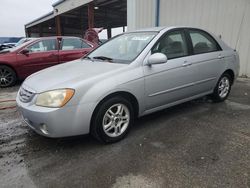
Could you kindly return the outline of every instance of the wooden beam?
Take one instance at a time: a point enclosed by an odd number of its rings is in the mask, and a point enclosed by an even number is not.
[[[112,36],[112,31],[110,27],[108,28],[107,29],[107,36],[109,40]]]
[[[39,37],[43,37],[43,28],[41,23],[39,26]]]
[[[28,28],[25,28],[25,33],[26,37],[30,37],[30,33]]]
[[[94,28],[94,3],[92,2],[88,4],[88,27],[90,28]]]
[[[60,16],[56,16],[55,18],[56,22],[56,34],[57,36],[61,36],[62,35],[61,28]]]

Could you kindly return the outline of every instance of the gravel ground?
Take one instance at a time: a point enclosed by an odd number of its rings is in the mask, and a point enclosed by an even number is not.
[[[19,113],[16,108],[0,110],[0,187],[100,187],[104,188],[109,187],[121,188],[132,187],[138,188],[157,187],[217,187],[221,188],[226,187],[246,188],[250,186],[250,80],[240,79],[236,83],[228,100],[224,103],[214,104],[205,98],[186,103],[142,118],[136,121],[135,125],[126,139],[116,144],[106,145],[101,144],[89,136],[84,136],[62,139],[50,139],[39,136],[27,127],[22,121]],[[0,100],[14,99],[19,86],[0,90]],[[11,101],[7,103],[0,103],[0,108],[14,106],[15,102]]]

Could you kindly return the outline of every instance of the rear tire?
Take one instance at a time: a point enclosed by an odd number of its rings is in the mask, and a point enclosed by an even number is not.
[[[232,84],[232,79],[230,75],[226,73],[224,73],[220,78],[216,86],[212,95],[211,96],[213,101],[216,102],[221,102],[225,101],[228,97],[230,93]]]
[[[94,115],[91,127],[91,134],[97,139],[102,142],[107,143],[112,143],[117,142],[124,138],[126,136],[130,129],[134,121],[134,113],[133,108],[130,102],[126,99],[122,97],[118,96],[116,96],[105,101],[101,104]]]
[[[0,65],[0,87],[5,88],[5,87],[9,87],[15,85],[16,81],[17,81],[17,77],[15,71],[11,68],[7,66],[3,65]]]

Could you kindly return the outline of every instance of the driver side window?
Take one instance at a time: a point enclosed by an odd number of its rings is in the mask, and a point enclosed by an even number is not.
[[[169,33],[168,33],[159,40],[153,48],[152,50],[152,54],[157,53],[162,53],[166,55],[168,59],[172,59],[187,56],[188,54],[188,49],[186,40],[185,35],[183,31],[173,31]]]
[[[50,39],[52,40],[46,40],[40,41],[32,45],[27,48],[30,52],[44,52],[56,50],[56,40],[54,39]]]

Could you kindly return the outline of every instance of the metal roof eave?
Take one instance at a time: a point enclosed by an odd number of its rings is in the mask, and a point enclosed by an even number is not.
[[[54,9],[55,11],[56,9],[56,14],[59,15],[64,14],[62,13],[68,12],[76,8],[80,7],[84,5],[86,5],[91,2],[95,0],[60,0],[58,1],[52,5]]]
[[[25,28],[28,28],[34,25],[38,24],[42,22],[50,19],[54,17],[54,11],[52,11],[48,13],[30,22],[26,24],[25,23]]]
[[[65,1],[67,0],[60,0],[52,4],[53,8],[54,7],[64,2]]]

